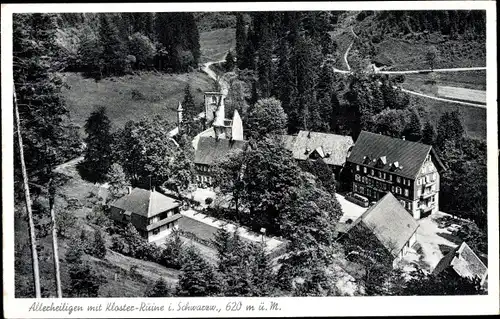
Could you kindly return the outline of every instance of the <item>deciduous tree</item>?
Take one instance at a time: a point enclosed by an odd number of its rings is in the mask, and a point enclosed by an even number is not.
[[[281,102],[274,98],[260,99],[254,106],[249,109],[247,123],[247,137],[253,139],[259,139],[270,135],[283,134],[286,132],[287,121],[287,117],[281,106]]]

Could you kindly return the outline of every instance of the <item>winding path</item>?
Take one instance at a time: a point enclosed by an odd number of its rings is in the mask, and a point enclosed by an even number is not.
[[[429,69],[412,70],[400,71],[383,71],[375,69],[374,73],[381,74],[414,74],[436,72],[452,72],[471,71],[486,70],[486,67],[470,67],[468,68],[455,68]],[[401,88],[400,88],[403,92],[417,96],[423,97],[435,100],[440,101],[464,105],[481,108],[486,108],[486,105],[482,104],[478,104],[448,99],[433,96]],[[347,74],[352,74],[351,68],[348,63],[347,56],[355,41],[354,38],[344,54],[343,58],[347,67],[347,70],[342,70],[332,67],[334,72],[338,73]],[[355,38],[359,38],[354,32],[353,27],[351,27],[351,32]]]
[[[218,77],[216,73],[210,68],[211,65],[225,62],[225,58],[224,60],[217,61],[213,61],[204,63],[201,69],[204,72],[211,78],[219,84],[223,99],[225,98],[228,92],[229,88],[229,84],[220,77]],[[173,137],[177,135],[179,131],[179,127],[175,127],[175,128],[171,130],[168,134],[169,134],[169,137]],[[198,120],[204,117],[206,113],[202,112],[195,117],[195,120]]]

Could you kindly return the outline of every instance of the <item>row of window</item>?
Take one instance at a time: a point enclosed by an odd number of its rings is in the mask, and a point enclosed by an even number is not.
[[[149,219],[149,225],[156,223],[166,218],[171,217],[174,213],[174,211],[168,211],[157,215]]]
[[[436,189],[437,191],[437,187],[436,185],[432,185],[430,188],[430,191],[422,191],[419,187],[417,190],[417,196],[424,195],[435,191]]]
[[[385,183],[380,181],[371,179],[366,177],[367,176],[361,176],[357,174],[355,176],[355,181],[361,182],[368,185],[373,186],[383,191],[389,190],[389,186]],[[391,192],[399,195],[403,195],[404,193],[404,196],[409,197],[410,195],[410,190],[407,188],[402,188],[399,186],[391,186],[391,189],[390,187]]]
[[[174,228],[177,223],[177,221],[175,221],[173,222],[168,224],[164,226],[160,227],[157,228],[152,231],[153,235],[157,235],[160,231],[160,228],[167,229]]]
[[[391,188],[391,192],[398,195],[404,195],[405,197],[409,197],[409,189],[404,188],[404,189],[398,186],[392,186]]]
[[[212,180],[211,177],[207,176],[200,175],[196,175],[196,178],[197,182],[210,183],[211,183]]]
[[[413,205],[413,203],[411,202],[407,202],[403,200],[399,200],[402,206],[406,209],[410,211],[412,211]]]
[[[438,176],[436,172],[427,175],[417,179],[417,185],[422,185],[426,183],[433,182],[437,180]]]
[[[206,172],[210,172],[211,170],[212,169],[208,166],[204,165],[198,165],[197,169],[200,171]]]
[[[361,182],[368,185],[373,186],[377,188],[386,191],[384,190],[388,190],[388,184],[381,181],[376,180],[369,178],[368,178],[365,176],[360,176],[359,174],[355,174],[355,180],[359,182]]]
[[[363,173],[368,174],[368,172],[371,176],[375,176],[379,178],[393,182],[394,181],[400,184],[402,183],[403,185],[407,186],[411,186],[411,180],[409,179],[387,173],[369,168],[367,167],[362,167]],[[361,167],[360,165],[356,165],[356,171],[359,172],[361,171]]]

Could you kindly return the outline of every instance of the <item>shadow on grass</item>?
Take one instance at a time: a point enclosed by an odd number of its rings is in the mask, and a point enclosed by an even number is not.
[[[86,166],[84,161],[82,161],[77,164],[76,165],[76,169],[81,178],[85,181],[92,183],[101,183],[105,181],[101,178],[98,178],[96,174]]]
[[[453,235],[447,233],[441,232],[439,233],[437,233],[437,235],[453,243],[458,245],[459,244],[463,241],[459,239],[459,238]]]

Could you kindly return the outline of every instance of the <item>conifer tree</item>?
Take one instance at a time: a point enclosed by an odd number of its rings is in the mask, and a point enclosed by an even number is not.
[[[272,60],[273,54],[273,43],[272,32],[269,28],[269,26],[267,23],[261,26],[262,35],[259,46],[258,53],[257,73],[258,72],[260,94],[258,95],[262,98],[266,98],[270,97],[272,90],[274,74],[274,68]]]
[[[422,137],[422,126],[419,114],[414,110],[410,110],[409,117],[408,117],[406,126],[404,130],[403,134],[407,140],[413,141],[416,142],[420,141]]]
[[[310,38],[302,35],[296,40],[296,44],[291,64],[294,65],[297,82],[298,96],[299,98],[296,104],[295,109],[300,119],[299,127],[303,129],[315,129],[314,125],[321,121],[319,112],[318,110],[315,89],[318,79],[317,70],[319,70],[321,62],[320,51]]]
[[[99,40],[102,47],[101,59],[103,63],[103,72],[105,76],[113,74],[123,74],[126,68],[126,62],[125,60],[127,53],[124,41],[121,38],[117,28],[113,22],[111,17],[106,14],[101,14],[99,17],[100,24],[99,31]]]
[[[182,102],[183,113],[182,118],[182,122],[180,130],[185,134],[190,137],[192,137],[198,133],[199,125],[198,126],[195,119],[197,116],[197,109],[195,103],[194,98],[191,92],[191,88],[189,84],[187,84],[184,90],[184,98]]]
[[[237,13],[236,28],[236,52],[237,62],[238,68],[243,69],[243,64],[245,60],[244,53],[245,55],[245,49],[247,45],[246,30],[244,18],[242,13]]]
[[[430,145],[434,145],[436,136],[436,131],[434,127],[430,121],[426,121],[422,133],[422,143]]]
[[[280,101],[282,102],[282,106],[288,118],[288,132],[292,133],[296,132],[299,126],[299,122],[298,115],[295,109],[298,92],[296,78],[291,66],[290,58],[291,52],[287,40],[282,40],[278,49],[279,61],[277,72],[275,87],[275,95],[279,97]]]
[[[450,112],[445,112],[440,118],[438,124],[437,131],[436,144],[438,148],[443,149],[445,145],[446,141],[455,141],[460,140],[463,136],[465,132],[460,115],[458,111],[454,111]]]
[[[275,287],[276,281],[270,261],[269,257],[266,251],[266,245],[262,242],[253,244],[250,248],[251,262],[250,261],[252,282],[250,296],[272,296],[276,289]]]
[[[176,292],[176,296],[187,296],[191,297],[214,296],[220,292],[220,282],[215,271],[212,266],[201,257],[194,247],[188,247],[185,253],[185,261],[182,267],[182,273],[177,284]]]
[[[231,50],[230,49],[226,55],[225,60],[225,66],[226,72],[230,72],[233,71],[235,65],[234,60],[234,56]]]
[[[106,256],[106,251],[107,253],[105,242],[103,237],[101,231],[97,230],[94,233],[94,238],[92,243],[90,247],[90,254],[97,258],[102,259]]]
[[[94,297],[94,298],[99,296],[99,289],[102,284],[106,283],[106,279],[102,275],[98,275],[89,263],[85,261],[86,262],[75,263],[71,265],[69,270],[70,282],[69,295],[72,297]]]
[[[33,14],[17,14],[13,16],[13,70],[15,89],[20,120],[20,130],[22,135],[25,163],[30,176],[30,181],[43,185],[52,177],[53,166],[58,164],[65,160],[67,156],[76,157],[79,151],[80,143],[71,133],[71,129],[67,124],[68,111],[61,93],[63,83],[58,73],[64,66],[60,62],[60,50],[56,43],[56,33],[57,29],[56,18],[54,14],[35,13]],[[18,145],[15,143],[15,180],[20,180],[20,167]],[[16,194],[20,194],[21,190],[18,186],[23,184],[15,182]],[[30,191],[35,192],[39,191],[35,188]]]
[[[100,182],[104,181],[113,161],[112,147],[113,139],[111,132],[111,122],[107,116],[105,107],[100,107],[91,113],[84,126],[87,136],[85,139],[86,147],[82,164],[85,172],[85,177],[92,181]]]

